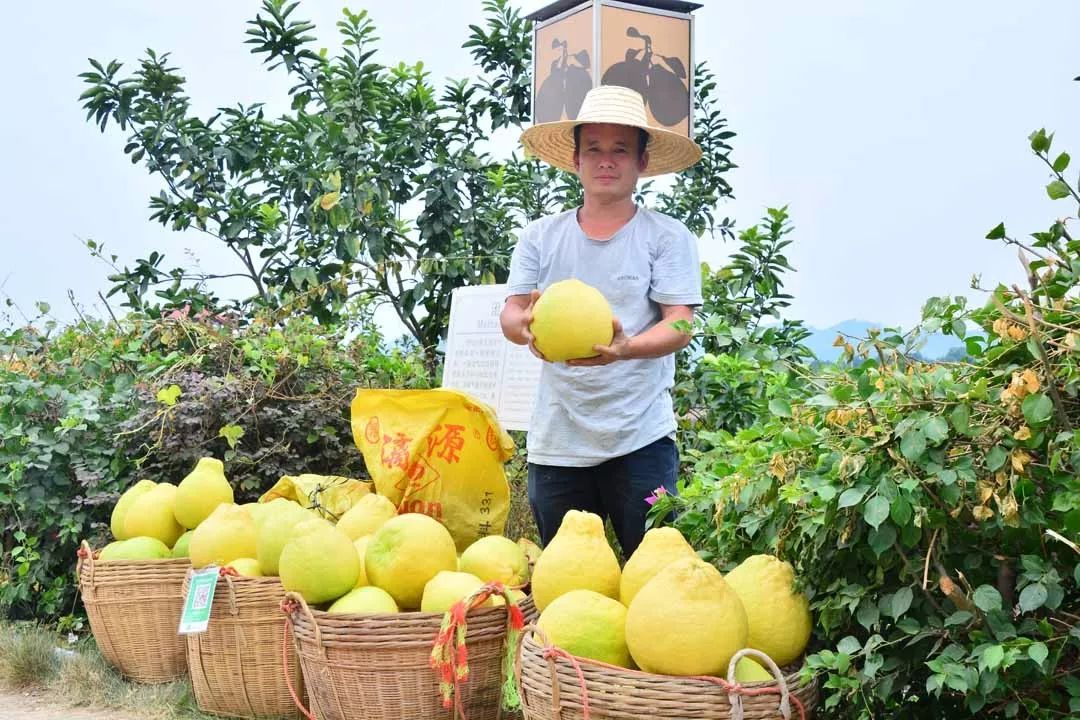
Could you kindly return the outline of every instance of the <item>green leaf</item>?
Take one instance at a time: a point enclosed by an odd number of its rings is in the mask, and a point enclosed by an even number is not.
[[[769,411],[775,416],[788,418],[792,416],[792,410],[790,404],[785,400],[778,398],[773,398],[768,405]]]
[[[865,598],[860,604],[856,617],[859,623],[868,630],[879,621],[880,615],[880,611],[875,602],[868,602]]]
[[[168,407],[174,406],[177,402],[182,393],[181,388],[174,384],[158,390],[156,394],[156,398],[159,402]]]
[[[862,646],[858,639],[854,636],[848,635],[841,639],[837,645],[837,652],[846,654],[850,656],[858,653]]]
[[[1052,401],[1046,394],[1040,393],[1034,393],[1026,397],[1022,403],[1022,409],[1025,419],[1030,426],[1040,426],[1045,424],[1052,418],[1054,409]]]
[[[1037,664],[1041,666],[1048,656],[1048,648],[1043,642],[1034,642],[1028,649],[1028,656]]]
[[[1054,171],[1058,173],[1063,173],[1068,167],[1071,159],[1068,153],[1063,152],[1054,160],[1053,167]]]
[[[892,598],[890,611],[893,618],[898,619],[904,615],[910,607],[913,599],[913,593],[911,587],[903,587],[895,592]]]
[[[1008,457],[1008,455],[1002,447],[996,445],[985,455],[985,461],[987,469],[991,472],[995,472],[1004,465]]]
[[[231,450],[234,449],[239,441],[244,435],[244,431],[242,427],[233,424],[229,424],[219,428],[218,437],[225,438]]]
[[[927,441],[932,445],[938,445],[948,438],[948,425],[944,418],[935,416],[929,419],[924,425],[922,429]]]
[[[1040,154],[1050,150],[1052,139],[1052,135],[1048,136],[1043,128],[1029,135],[1030,144],[1033,151]]]
[[[1048,595],[1047,589],[1042,583],[1036,583],[1026,586],[1021,592],[1019,602],[1021,612],[1030,612],[1043,606],[1047,599]]]
[[[917,461],[926,451],[926,437],[920,429],[911,429],[904,434],[901,440],[901,452],[908,461],[913,462]]]
[[[868,536],[868,544],[874,552],[876,556],[880,557],[894,547],[896,540],[896,530],[892,524],[883,524],[881,527],[871,530]]]
[[[838,509],[842,509],[856,505],[860,503],[869,488],[865,487],[852,488],[845,491],[841,494],[838,503]]]
[[[955,406],[950,415],[950,421],[955,431],[964,435],[968,434],[970,427],[970,407],[965,404],[960,404]]]
[[[983,652],[980,658],[979,663],[980,669],[995,669],[999,667],[1004,658],[1004,647],[1001,645],[989,645]]]
[[[1049,197],[1054,200],[1062,199],[1068,197],[1071,193],[1069,185],[1063,181],[1059,180],[1055,180],[1046,186],[1046,191]]]
[[[891,503],[890,513],[890,517],[896,525],[902,527],[908,524],[913,514],[910,502],[903,496],[899,496]]]
[[[1002,609],[1002,598],[998,590],[992,586],[988,585],[982,585],[975,590],[973,599],[976,607],[985,612],[989,612]]]
[[[863,514],[865,521],[876,530],[888,516],[890,511],[890,505],[887,499],[880,496],[876,496],[866,503]]]
[[[957,479],[957,475],[956,471],[949,469],[939,471],[938,478],[942,484],[947,486],[955,483]]]
[[[944,622],[945,626],[948,627],[954,625],[962,625],[970,622],[973,617],[972,613],[964,610],[953,612]]]
[[[1004,223],[1002,222],[995,227],[986,235],[986,239],[990,239],[995,240],[1004,238],[1006,234]]]

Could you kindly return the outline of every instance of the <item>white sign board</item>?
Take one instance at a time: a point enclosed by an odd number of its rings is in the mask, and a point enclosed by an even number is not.
[[[506,295],[506,285],[484,285],[458,288],[453,290],[442,385],[447,388],[463,391],[492,407],[504,429],[528,430],[542,363],[527,347],[510,343],[502,334],[499,319]]]

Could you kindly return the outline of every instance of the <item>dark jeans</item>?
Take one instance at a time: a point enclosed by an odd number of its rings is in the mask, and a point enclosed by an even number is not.
[[[632,452],[592,467],[568,467],[528,464],[528,498],[544,547],[552,540],[566,512],[572,509],[591,512],[603,518],[610,518],[625,558],[629,557],[640,543],[644,534],[646,516],[650,506],[645,500],[660,486],[673,495],[676,491],[678,457],[674,440],[664,437]]]

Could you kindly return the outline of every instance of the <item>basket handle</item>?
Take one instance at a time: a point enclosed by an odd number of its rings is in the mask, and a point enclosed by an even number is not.
[[[294,703],[307,720],[317,720],[315,716],[306,708],[293,686],[292,679],[289,671],[288,654],[288,649],[290,645],[289,638],[289,631],[291,623],[291,616],[287,615],[283,625],[282,650],[282,667],[287,689]]]
[[[81,571],[84,563],[88,564],[89,572],[89,586],[92,592],[96,586],[95,581],[95,569],[96,565],[93,551],[87,540],[83,539],[77,552],[76,582],[81,578]]]
[[[579,691],[582,704],[582,714],[583,720],[589,720],[590,712],[587,688],[581,666],[575,657],[551,644],[544,631],[534,624],[528,624],[522,631],[519,639],[515,664],[515,677],[518,687],[521,688],[521,676],[522,654],[525,641],[534,633],[538,636],[543,644],[541,650],[541,655],[547,662],[551,679],[552,695],[552,702],[556,720],[562,720],[562,707],[556,659],[560,657],[566,658],[570,662],[577,674],[579,682]]]
[[[287,591],[282,602],[282,608],[291,621],[292,614],[298,610],[302,611],[308,621],[314,629],[315,641],[321,655],[323,661],[328,661],[319,625],[314,616],[309,606],[302,596],[298,593],[293,591]]]
[[[728,668],[727,679],[730,688],[728,695],[731,711],[732,720],[743,720],[743,694],[735,688],[739,687],[736,678],[736,667],[738,660],[744,657],[751,656],[762,661],[777,680],[780,692],[779,712],[785,720],[791,719],[790,695],[789,689],[783,674],[771,657],[761,651],[751,648],[744,648],[735,653],[730,660]],[[802,709],[800,704],[800,714],[802,714]]]

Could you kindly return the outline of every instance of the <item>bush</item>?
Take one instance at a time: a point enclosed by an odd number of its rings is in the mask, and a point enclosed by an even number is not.
[[[816,624],[807,671],[821,676],[827,718],[988,716],[1049,718],[1080,714],[1080,512],[1080,317],[1078,248],[1061,220],[1026,245],[1009,237],[1001,224],[987,237],[1023,247],[1031,287],[994,287],[984,308],[969,309],[964,298],[933,298],[925,304],[921,332],[947,331],[965,341],[969,362],[926,364],[906,355],[911,339],[886,330],[844,350],[845,361],[814,375],[804,366],[761,366],[762,400],[771,412],[746,429],[708,433],[709,447],[697,455],[695,473],[678,498],[661,497],[654,507],[655,518],[677,510],[676,524],[703,553],[724,569],[757,552],[774,553],[792,562],[811,601]],[[1031,136],[1033,150],[1054,172],[1049,195],[1080,201],[1080,193],[1063,178],[1068,155],[1050,161],[1048,136],[1041,131]]]
[[[418,356],[386,347],[367,321],[354,326],[326,327],[300,317],[281,322],[259,317],[239,328],[230,318],[203,314],[196,320],[179,311],[157,321],[133,317],[120,324],[88,322],[58,330],[54,324],[0,331],[0,544],[0,606],[8,617],[54,619],[74,611],[73,555],[81,538],[103,541],[112,507],[121,492],[140,477],[178,483],[201,455],[221,457],[240,501],[252,500],[284,475],[302,472],[364,476],[362,457],[352,441],[348,409],[350,396],[361,386],[425,387],[430,381]]]

